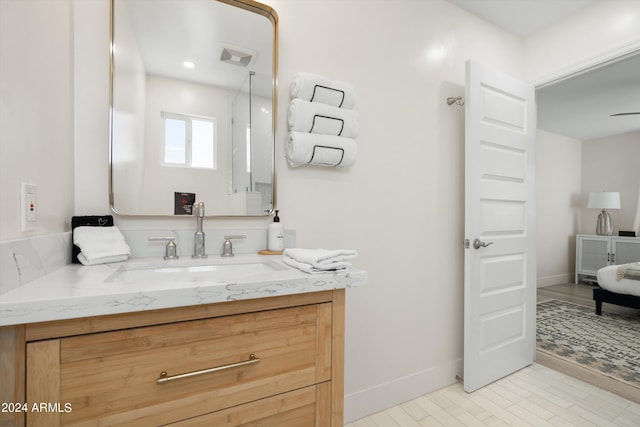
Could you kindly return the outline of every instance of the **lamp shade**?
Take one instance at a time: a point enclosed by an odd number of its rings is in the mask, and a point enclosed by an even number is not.
[[[607,209],[621,209],[620,196],[620,192],[591,192],[589,196],[588,208]]]

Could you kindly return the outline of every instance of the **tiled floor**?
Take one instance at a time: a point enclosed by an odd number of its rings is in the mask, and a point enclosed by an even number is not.
[[[347,427],[475,426],[575,426],[579,427],[596,426],[640,426],[640,405],[629,401],[553,370],[537,364],[533,365],[470,394],[464,392],[460,383],[455,384],[408,402],[350,423]]]

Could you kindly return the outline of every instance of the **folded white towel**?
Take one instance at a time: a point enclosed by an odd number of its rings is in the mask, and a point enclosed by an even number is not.
[[[313,134],[297,132],[289,132],[285,146],[286,156],[290,165],[295,167],[310,164],[314,165],[329,166],[348,167],[354,164],[356,156],[357,148],[356,143],[354,139],[328,135]]]
[[[291,94],[292,98],[300,98],[312,102],[318,102],[342,108],[351,109],[355,106],[356,98],[355,91],[352,85],[346,82],[328,79],[311,73],[298,73],[294,78],[291,87]]]
[[[130,249],[120,231],[116,226],[106,227],[81,226],[74,229],[73,234],[74,244],[80,248],[81,252],[77,257],[83,265],[92,265],[123,261],[127,260],[130,253]]]
[[[283,253],[284,259],[289,258],[301,263],[307,264],[319,270],[329,270],[344,269],[350,267],[351,263],[347,261],[357,256],[356,250],[340,249],[334,250],[320,249],[286,248]]]
[[[328,273],[342,271],[346,271],[349,266],[344,266],[337,268],[318,268],[306,263],[300,262],[286,255],[283,255],[283,259],[284,263],[290,266],[302,271],[306,273],[313,274]]]
[[[340,136],[348,138],[356,138],[359,130],[357,114],[354,110],[349,110],[315,102],[309,102],[299,98],[295,98],[291,102],[288,114],[288,118],[289,130],[294,131]]]
[[[126,254],[113,256],[109,256],[98,258],[91,260],[87,259],[81,252],[78,256],[78,260],[84,265],[94,265],[111,263],[127,261],[129,256]]]

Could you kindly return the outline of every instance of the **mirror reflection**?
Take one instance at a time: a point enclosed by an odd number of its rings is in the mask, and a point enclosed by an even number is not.
[[[112,0],[111,141],[111,205],[115,212],[127,215],[190,215],[194,201],[205,201],[207,216],[252,216],[269,214],[275,206],[274,156],[277,19],[274,10],[249,0]]]

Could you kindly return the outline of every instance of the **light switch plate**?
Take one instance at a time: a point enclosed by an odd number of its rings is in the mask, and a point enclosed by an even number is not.
[[[21,231],[25,232],[28,231],[32,231],[36,229],[37,219],[37,187],[34,185],[25,183],[21,183]]]

